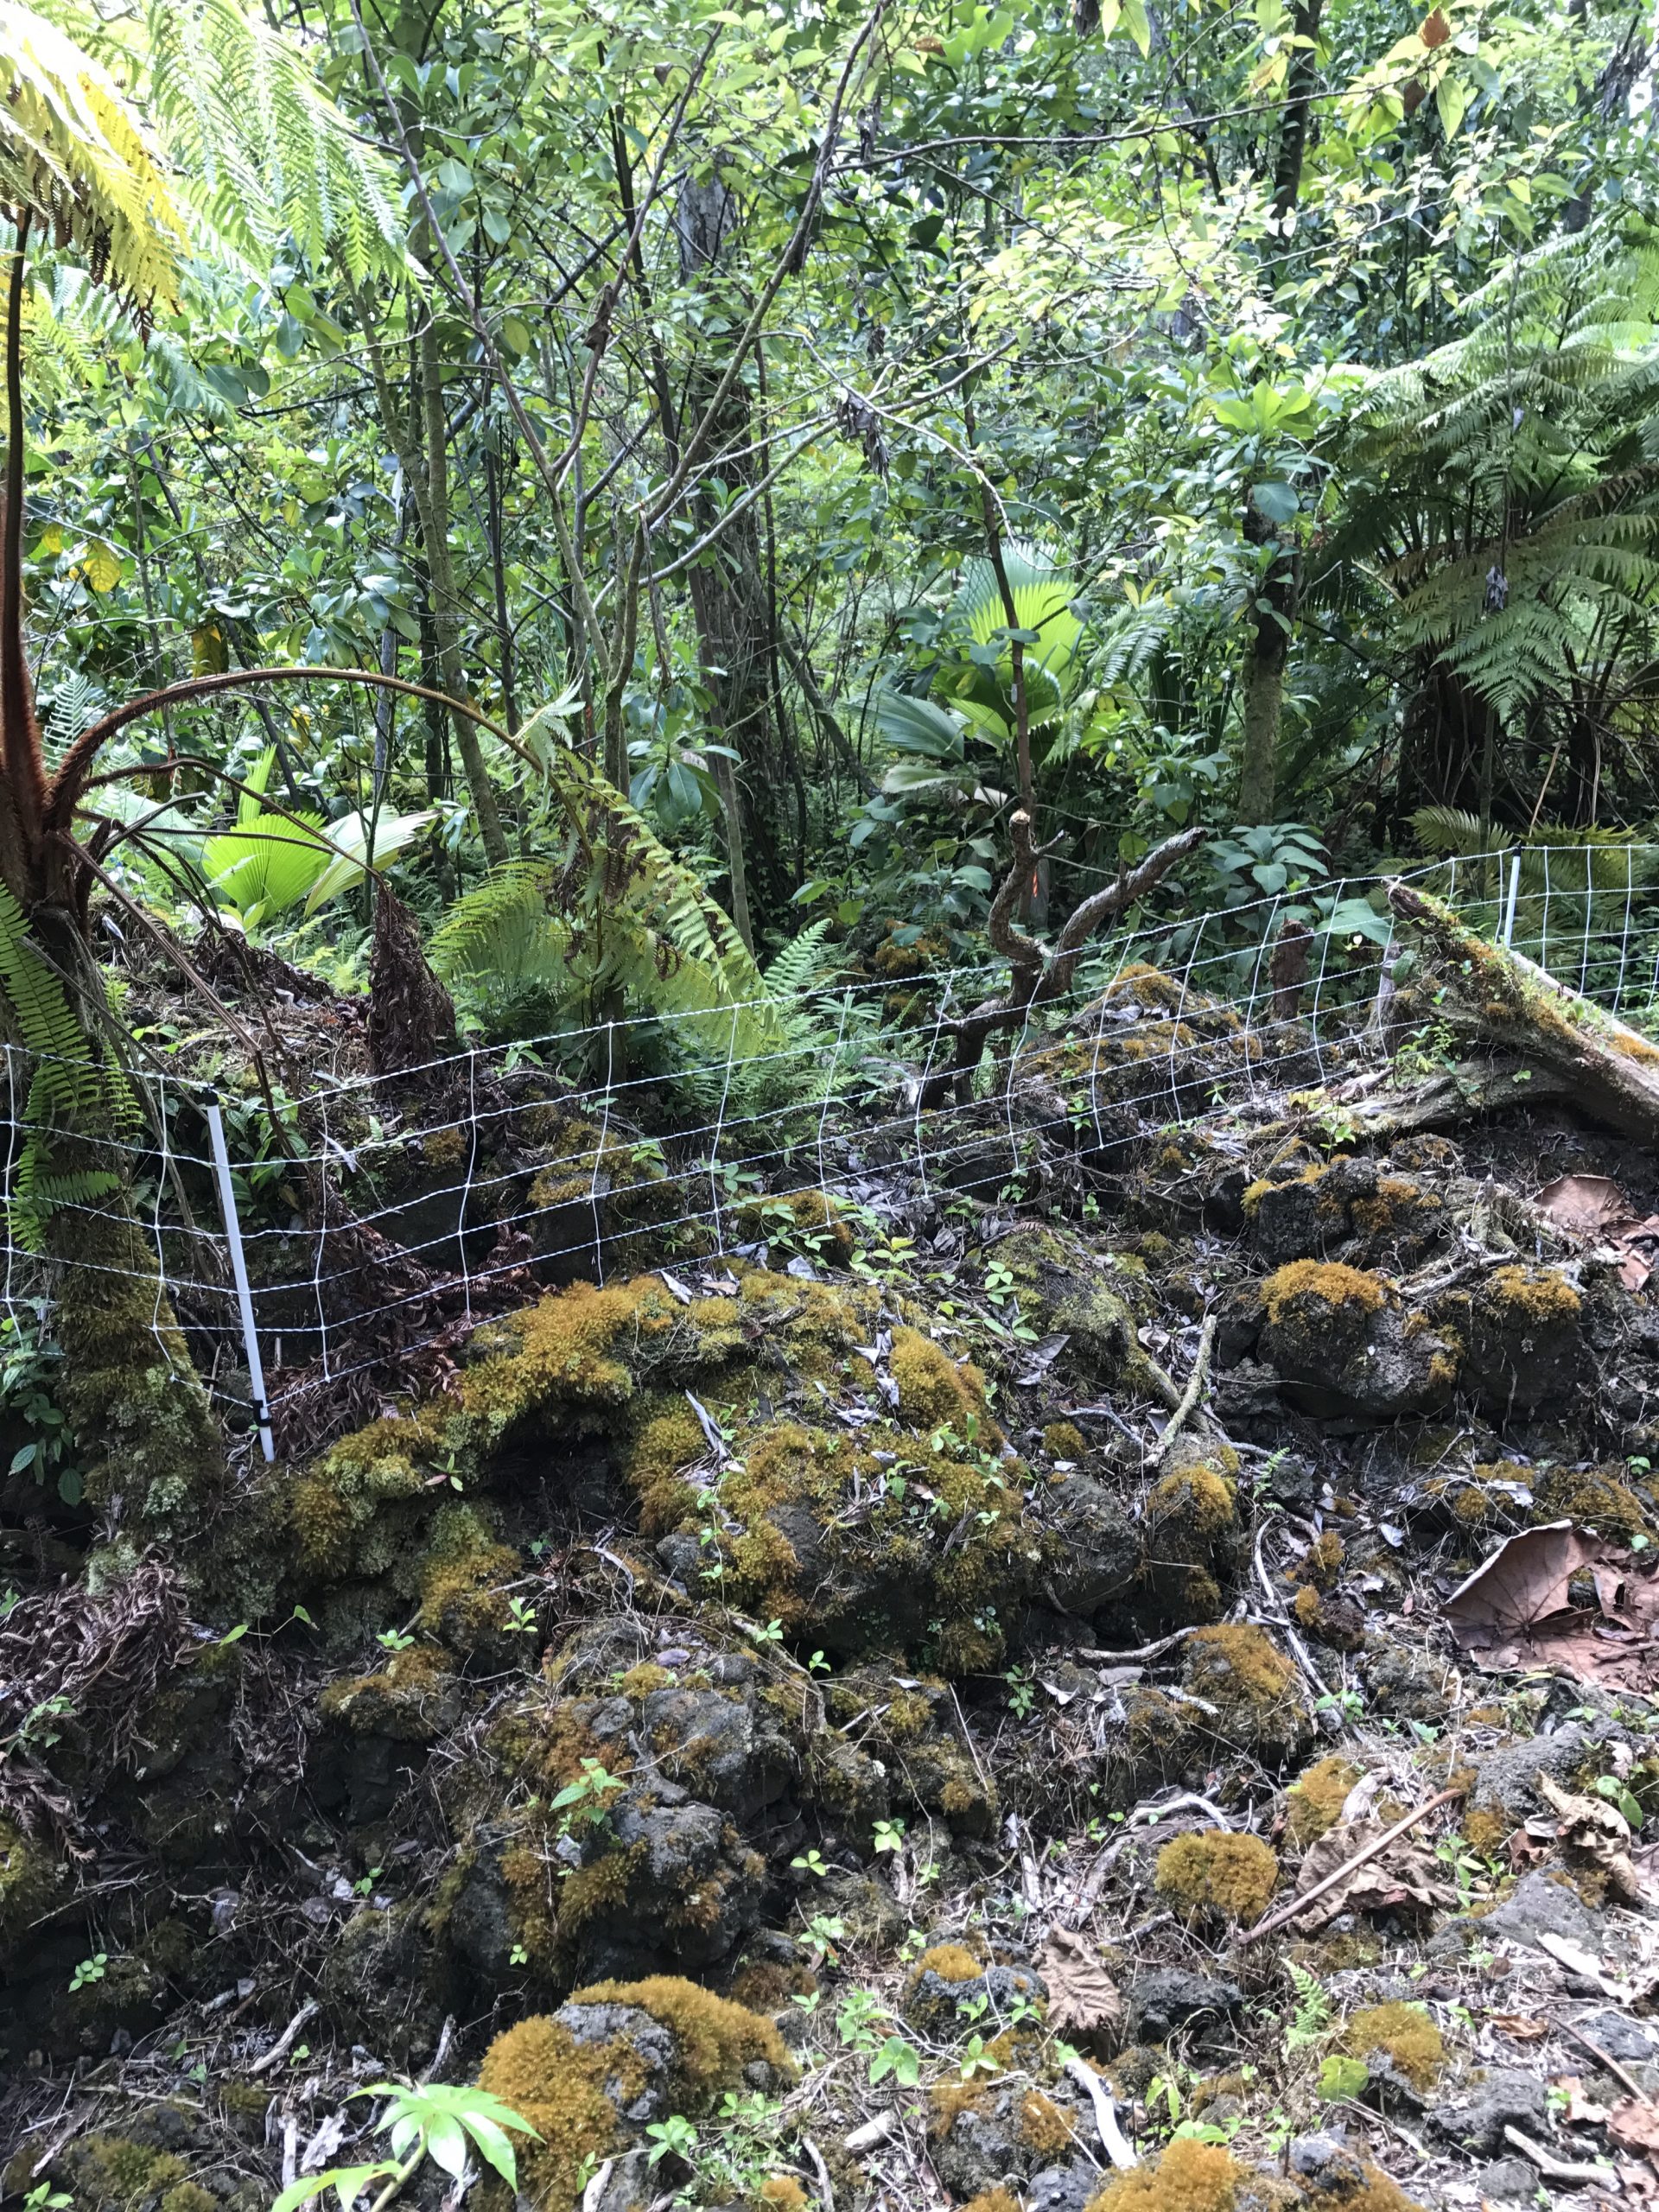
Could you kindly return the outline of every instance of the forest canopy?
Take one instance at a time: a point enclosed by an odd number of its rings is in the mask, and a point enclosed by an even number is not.
[[[310,4],[245,18],[234,0],[104,9],[6,9],[10,196],[32,228],[22,253],[22,593],[48,755],[149,689],[259,665],[344,666],[413,681],[456,703],[323,683],[148,713],[103,745],[92,820],[124,798],[106,873],[135,899],[201,905],[360,987],[369,912],[318,913],[302,849],[259,888],[215,840],[255,784],[309,824],[351,823],[426,922],[490,871],[560,851],[569,817],[556,757],[590,760],[765,955],[821,917],[836,942],[928,932],[970,957],[1021,801],[1062,844],[1043,874],[1115,868],[1177,826],[1217,830],[1196,878],[1225,898],[1362,869],[1379,856],[1630,830],[1654,814],[1655,525],[1649,44],[1640,10],[1590,6],[1093,5],[753,8]],[[543,1029],[607,984],[577,963],[521,994]]]

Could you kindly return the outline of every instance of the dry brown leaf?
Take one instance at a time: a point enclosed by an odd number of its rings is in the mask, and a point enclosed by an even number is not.
[[[1050,1993],[1046,2018],[1051,2029],[1069,2032],[1115,2034],[1122,2029],[1123,2012],[1121,1993],[1102,1964],[1093,1943],[1077,1932],[1058,1926],[1051,1929],[1038,1961],[1038,1969]]]
[[[1465,1648],[1479,1649],[1524,1632],[1568,1606],[1570,1582],[1599,1556],[1600,1542],[1566,1519],[1522,1531],[1504,1540],[1446,1602],[1442,1611]]]
[[[1408,1836],[1400,1838],[1385,1853],[1357,1867],[1319,1898],[1311,1912],[1300,1917],[1299,1925],[1314,1929],[1351,1910],[1377,1911],[1406,1908],[1427,1912],[1457,1904],[1455,1891],[1436,1878],[1436,1863],[1431,1853]],[[1299,1870],[1296,1887],[1305,1895],[1384,1833],[1382,1824],[1370,1815],[1336,1826],[1310,1847]]]
[[[1571,1848],[1583,1853],[1607,1872],[1610,1886],[1630,1903],[1639,1902],[1643,1890],[1630,1856],[1632,1834],[1627,1820],[1611,1802],[1568,1792],[1541,1769],[1536,1779],[1537,1790],[1559,1816],[1558,1838]]]
[[[1514,2041],[1529,2042],[1541,2040],[1548,2034],[1550,2023],[1542,2018],[1526,2015],[1509,2013],[1488,2013],[1488,2024]]]
[[[1565,2101],[1558,2116],[1567,2124],[1601,2125],[1608,2117],[1607,2108],[1586,2095],[1580,2076],[1572,2075],[1554,2077],[1551,2085],[1555,2090],[1564,2093]]]
[[[1659,2107],[1646,2101],[1629,2098],[1614,2106],[1607,2113],[1606,2125],[1611,2139],[1621,2149],[1659,2155]]]
[[[1592,1236],[1632,1218],[1629,1202],[1612,1179],[1599,1175],[1567,1174],[1554,1179],[1535,1193],[1535,1202],[1555,1226],[1571,1235]]]
[[[1445,43],[1451,36],[1450,24],[1443,10],[1437,6],[1428,16],[1421,27],[1420,36],[1423,46],[1432,51]]]

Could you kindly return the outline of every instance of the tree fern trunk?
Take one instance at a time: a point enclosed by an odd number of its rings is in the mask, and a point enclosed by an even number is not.
[[[154,1248],[132,1211],[131,1172],[141,1119],[124,1075],[109,1062],[102,1020],[104,987],[73,912],[56,906],[36,909],[22,946],[28,957],[43,957],[44,977],[84,1044],[84,1107],[70,1112],[34,1086],[24,1147],[35,1147],[44,1199],[29,1207],[51,1282],[58,1339],[64,1351],[60,1403],[81,1463],[88,1499],[137,1542],[181,1537],[198,1527],[225,1474],[224,1441],[157,1268]],[[8,995],[3,1007],[7,1037],[27,1067],[31,1040]],[[15,1165],[9,1240],[22,1224]]]

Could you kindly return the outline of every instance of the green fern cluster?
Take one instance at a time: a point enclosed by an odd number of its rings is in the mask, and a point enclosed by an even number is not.
[[[33,1063],[24,1117],[24,1140],[14,1176],[8,1220],[19,1244],[33,1253],[44,1250],[46,1223],[58,1207],[92,1205],[119,1190],[122,1179],[113,1168],[54,1165],[54,1147],[62,1139],[78,1139],[91,1145],[131,1140],[143,1126],[137,1103],[125,1077],[97,1057],[60,979],[29,938],[24,915],[10,889],[0,882],[0,979],[16,1036]]]
[[[570,828],[565,849],[558,857],[505,862],[453,906],[429,947],[435,970],[494,1027],[518,1027],[526,1014],[552,1028],[589,1026],[609,1007],[665,1021],[672,1058],[681,1065],[753,1062],[787,1049],[786,1028],[759,971],[729,920],[692,873],[662,844],[637,810],[582,756],[558,747],[549,753],[548,775]]]
[[[1659,252],[1593,232],[1561,239],[1516,261],[1467,303],[1469,334],[1424,359],[1370,377],[1350,410],[1346,458],[1351,475],[1346,521],[1321,541],[1310,564],[1307,604],[1351,614],[1387,602],[1395,638],[1409,652],[1452,672],[1507,728],[1554,716],[1599,725],[1606,738],[1645,724],[1659,698],[1659,446],[1654,403],[1659,393]]]

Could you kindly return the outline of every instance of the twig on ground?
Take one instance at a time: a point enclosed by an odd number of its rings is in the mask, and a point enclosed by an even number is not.
[[[294,2016],[273,2045],[248,2068],[251,2075],[257,2075],[276,2065],[289,2050],[303,2027],[321,2009],[316,2000],[307,2000]]]
[[[800,2141],[811,2163],[817,2179],[825,2212],[835,2212],[835,2196],[832,2183],[824,2160],[817,2146],[810,2136],[803,2134]]]
[[[1557,2025],[1628,2090],[1638,2101],[1650,2107],[1654,2107],[1656,2101],[1620,2063],[1606,2053],[1571,2023],[1561,2021]]]
[[[1337,1886],[1352,1872],[1369,1862],[1433,1811],[1461,1797],[1465,1792],[1459,1787],[1441,1791],[1372,1840],[1332,1872],[1276,1913],[1236,1936],[1236,1946],[1245,1947],[1297,1919],[1306,1908]]]
[[[1611,2183],[1618,2178],[1610,2166],[1575,2164],[1561,2159],[1511,2125],[1504,2125],[1503,2138],[1535,2165],[1546,2178],[1564,2183]]]
[[[1149,1660],[1162,1655],[1192,1637],[1201,1632],[1201,1624],[1184,1627],[1142,1646],[1123,1650],[1111,1650],[1092,1648],[1079,1648],[1074,1655],[1077,1660],[1090,1662],[1127,1663]]]
[[[1137,2155],[1121,2131],[1110,2088],[1080,2057],[1071,2054],[1064,2060],[1065,2071],[1090,2098],[1102,2142],[1112,2165],[1122,2171],[1132,2169],[1139,2164]]]
[[[1165,1464],[1181,1431],[1197,1407],[1205,1387],[1218,1324],[1218,1316],[1213,1311],[1205,1316],[1192,1372],[1151,1458],[1154,1466]]]

